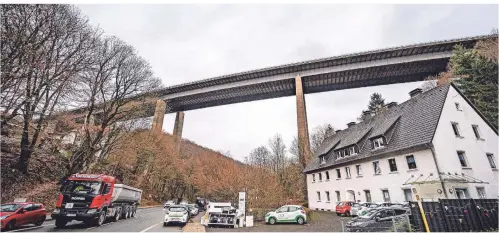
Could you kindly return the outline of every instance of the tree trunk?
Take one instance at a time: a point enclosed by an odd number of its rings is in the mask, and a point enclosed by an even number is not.
[[[29,121],[25,120],[24,121],[23,130],[21,142],[21,151],[19,159],[17,165],[14,167],[23,173],[23,174],[27,174],[28,172],[28,167],[29,161],[31,154],[29,138]]]

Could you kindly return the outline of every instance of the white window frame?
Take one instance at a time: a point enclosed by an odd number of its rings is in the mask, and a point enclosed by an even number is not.
[[[350,155],[357,155],[357,154],[355,146],[353,146],[349,148],[350,150]]]
[[[362,168],[360,164],[359,164],[357,165],[356,166],[356,171],[357,177],[362,177],[363,175],[363,173]]]
[[[384,147],[385,146],[383,137],[380,137],[373,139],[373,145],[374,149],[379,149]]]
[[[337,179],[341,179],[341,169],[336,169]]]
[[[487,195],[486,194],[485,187],[481,186],[477,186],[479,187],[476,187],[477,195],[479,199],[486,199]],[[482,190],[483,191],[482,196],[479,190]]]
[[[320,175],[318,175],[319,177],[319,182],[322,182],[322,173],[321,172],[317,173]]]
[[[325,191],[326,195],[326,200],[328,204],[330,201],[330,192],[329,191]]]
[[[320,164],[325,164],[326,162],[326,157],[327,156],[323,155],[319,157],[320,159]]]
[[[470,165],[467,159],[467,157],[465,151],[457,151],[457,152],[459,163],[460,164],[462,168],[470,168]],[[461,159],[459,157],[459,153],[461,152],[463,156],[463,160],[464,160],[466,166],[463,166],[461,163]]]
[[[477,140],[482,140],[484,139],[480,136],[482,135],[478,125],[472,125],[472,129],[474,133]]]
[[[312,182],[316,182],[315,175],[316,174],[312,174]]]
[[[326,176],[326,181],[329,181],[330,179],[329,171],[327,171],[325,172]]]
[[[463,111],[460,104],[461,103],[455,102],[455,106],[457,111]]]
[[[372,164],[373,164],[374,174],[377,175],[381,174],[381,170],[379,161],[373,161]],[[376,163],[377,165],[377,166],[375,165]]]
[[[350,179],[351,178],[351,174],[350,167],[345,167],[346,177],[346,179]]]
[[[317,191],[317,197],[318,201],[316,202],[321,202],[321,198],[320,191]]]
[[[492,169],[497,169],[497,165],[495,160],[494,155],[493,153],[486,153],[487,159]]]
[[[390,172],[394,173],[398,172],[398,168],[397,166],[396,159],[394,158],[390,158],[388,159],[388,163],[390,171]],[[395,171],[392,171],[391,165],[390,164],[390,160],[393,160],[395,165]]]
[[[411,154],[412,155],[409,155],[405,156],[406,162],[408,169],[409,170],[416,170],[417,168],[417,163],[415,159],[415,156]],[[413,157],[415,166],[416,166],[415,168],[411,168],[409,167],[409,163],[408,158],[412,156]]]
[[[391,202],[391,199],[390,194],[388,189],[382,189],[382,197],[384,202]],[[388,197],[389,198],[385,197],[385,191],[388,196]]]
[[[342,201],[341,200],[341,196],[340,191],[335,191],[337,203],[338,202]]]
[[[453,130],[453,132],[456,138],[457,137],[461,138],[463,137],[461,133],[460,126],[459,128],[459,123],[455,122],[451,122],[451,126]],[[457,135],[456,133],[457,131]]]

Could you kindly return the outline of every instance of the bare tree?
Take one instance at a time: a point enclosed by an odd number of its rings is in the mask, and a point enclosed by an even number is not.
[[[95,44],[98,32],[87,23],[87,19],[82,16],[78,8],[68,5],[3,5],[2,10],[2,98],[1,106],[4,113],[2,119],[3,125],[17,115],[22,116],[22,135],[20,144],[21,152],[16,168],[24,173],[28,172],[29,159],[34,150],[41,131],[45,128],[47,123],[46,119],[50,117],[58,105],[60,99],[69,93],[67,89],[77,73],[81,72],[89,58],[89,52]]]
[[[318,126],[313,129],[311,134],[310,135],[310,149],[312,153],[313,157],[317,152],[319,148],[323,143],[326,138],[335,134],[335,131],[331,124],[323,124]],[[296,160],[299,157],[298,140],[296,136],[295,135],[292,142],[289,150],[292,155],[296,156]],[[310,161],[311,158],[310,158],[306,161]]]
[[[134,98],[140,94],[154,90],[161,86],[159,81],[153,74],[149,63],[138,56],[132,47],[115,37],[104,37],[93,50],[93,59],[86,70],[78,75],[77,93],[81,94],[77,99],[79,103],[82,103],[86,111],[83,117],[84,126],[81,144],[76,148],[69,162],[69,173],[78,172],[85,169],[94,161],[96,152],[102,159],[123,129],[116,123],[130,120],[142,115],[142,111],[146,111],[145,107],[155,100],[151,98]]]
[[[260,146],[252,150],[248,157],[245,158],[245,163],[255,166],[263,168],[267,168],[270,169],[271,167],[271,154],[269,150],[264,146]]]
[[[272,157],[272,171],[277,172],[283,169],[286,161],[285,153],[286,151],[286,146],[280,134],[276,134],[269,140],[269,144],[270,150]]]

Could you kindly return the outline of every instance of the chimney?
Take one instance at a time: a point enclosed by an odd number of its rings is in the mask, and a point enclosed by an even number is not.
[[[347,124],[348,128],[349,128],[357,123],[355,122],[350,122]]]
[[[421,93],[422,93],[422,89],[421,88],[417,88],[409,92],[410,97],[412,98],[416,96]]]
[[[397,106],[397,102],[391,102],[386,105],[388,108],[393,108],[391,107]]]

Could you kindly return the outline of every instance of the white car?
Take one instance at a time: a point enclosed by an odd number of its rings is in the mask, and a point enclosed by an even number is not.
[[[351,208],[351,215],[354,216],[361,216],[369,211],[370,210],[379,207],[379,205],[374,203],[368,203],[364,202],[366,203],[355,203]]]
[[[189,208],[190,208],[190,212],[191,216],[197,216],[199,212],[199,210],[195,204],[188,204]]]
[[[307,216],[305,211],[303,207],[302,206],[294,205],[286,205],[272,212],[267,213],[265,216],[265,222],[272,225],[276,223],[283,222],[292,222],[297,223],[301,225],[306,223],[307,221]]]
[[[166,211],[163,225],[166,226],[171,223],[177,223],[185,225],[189,219],[190,218],[190,214],[187,207],[185,206],[176,205],[172,205]]]

